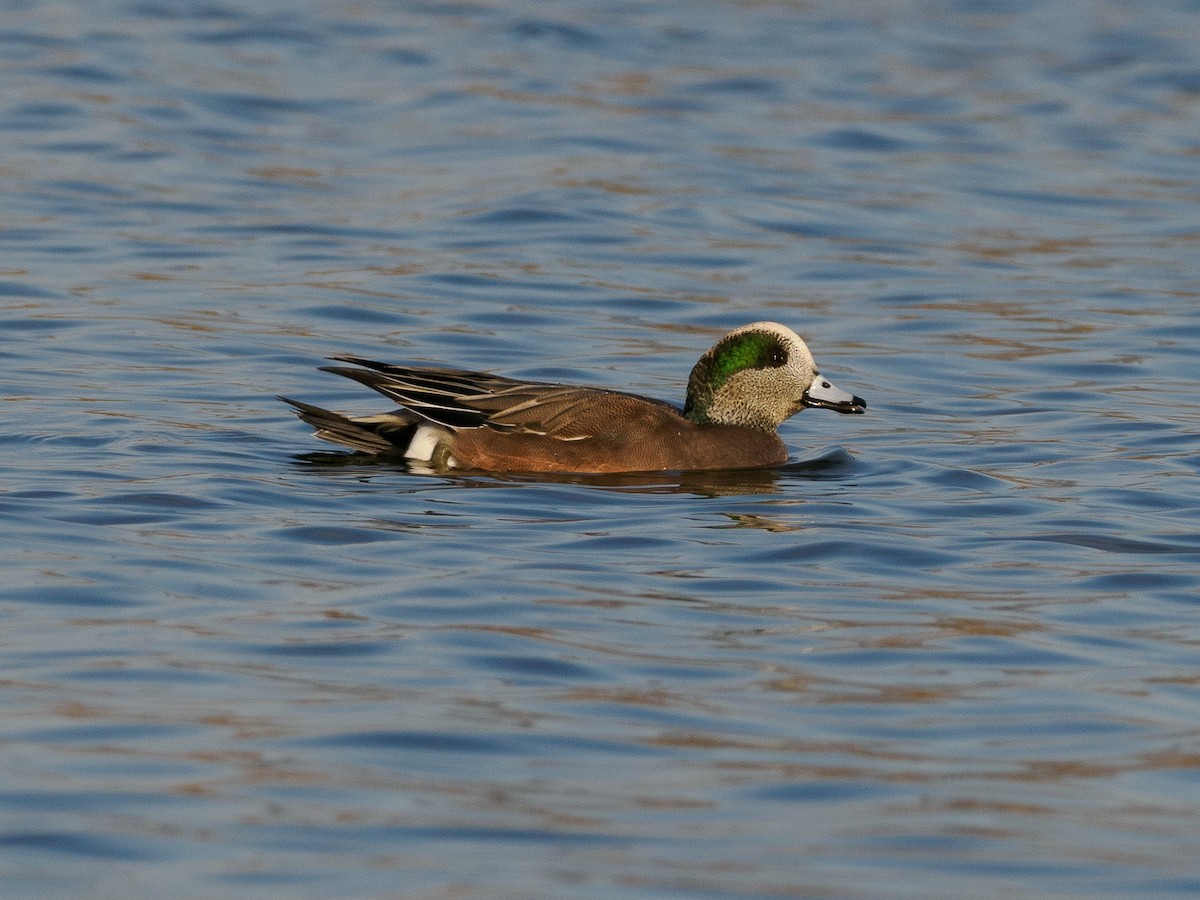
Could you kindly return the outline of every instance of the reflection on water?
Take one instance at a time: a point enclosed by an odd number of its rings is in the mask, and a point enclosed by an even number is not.
[[[778,467],[730,470],[596,474],[547,473],[532,474],[510,473],[475,473],[463,471],[436,473],[422,466],[413,466],[400,455],[370,455],[361,453],[320,451],[297,454],[293,459],[305,472],[342,478],[351,473],[369,479],[373,473],[393,472],[440,478],[444,482],[469,486],[505,485],[527,483],[561,484],[639,493],[681,493],[705,496],[776,493],[780,479],[799,478],[843,478],[852,466],[853,457],[843,448],[833,447],[810,459],[793,461]]]
[[[6,100],[0,106],[5,382],[0,466],[3,584],[0,877],[6,896],[770,897],[1197,896],[1197,864],[1197,479],[1196,77],[1200,22],[1189,4],[846,5],[486,3],[311,7],[21,4],[0,21]],[[358,392],[313,377],[310,360],[338,353],[456,364],[528,379],[604,384],[677,400],[697,354],[734,324],[781,320],[809,340],[824,368],[873,401],[867,417],[795,416],[780,431],[796,462],[758,471],[554,477],[412,472],[401,463],[325,451],[271,398],[279,392],[342,409]]]

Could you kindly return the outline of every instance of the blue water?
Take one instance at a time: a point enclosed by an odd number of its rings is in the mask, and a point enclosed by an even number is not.
[[[1193,2],[602,3],[11,2],[0,16],[0,347],[6,375],[0,398],[0,883],[4,896],[160,898],[1193,897],[1200,893],[1200,390],[1200,6]],[[335,353],[625,388],[679,402],[693,361],[724,330],[758,319],[779,319],[807,337],[826,376],[869,401],[865,417],[808,411],[781,429],[797,464],[775,472],[611,477],[426,476],[329,452],[272,395],[365,413],[387,403],[315,367]]]

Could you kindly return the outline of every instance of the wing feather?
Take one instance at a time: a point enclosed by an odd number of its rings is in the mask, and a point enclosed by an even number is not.
[[[407,367],[368,360],[344,355],[333,359],[358,367],[326,366],[324,370],[355,380],[395,401],[417,417],[452,428],[481,428],[544,436],[569,442],[614,433],[623,416],[644,414],[651,410],[660,414],[663,408],[677,413],[674,407],[662,402],[606,390],[542,382],[526,382],[486,373],[455,369]]]

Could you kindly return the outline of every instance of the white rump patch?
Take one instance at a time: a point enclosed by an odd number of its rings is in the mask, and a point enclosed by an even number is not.
[[[416,430],[408,446],[404,452],[406,458],[415,462],[424,463],[432,462],[439,446],[448,433],[444,428],[429,424],[422,424]],[[450,466],[455,465],[452,457],[449,461]]]

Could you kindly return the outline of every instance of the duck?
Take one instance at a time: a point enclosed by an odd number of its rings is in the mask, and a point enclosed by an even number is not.
[[[837,387],[821,375],[805,342],[792,329],[772,321],[746,324],[727,333],[703,354],[690,372],[683,408],[660,400],[611,389],[515,379],[493,374],[449,368],[396,365],[353,356],[329,357],[345,365],[321,366],[321,370],[354,380],[399,404],[399,409],[372,415],[347,415],[280,396],[319,438],[365,454],[397,456],[412,467],[428,471],[469,470],[503,473],[567,473],[586,474],[741,469],[780,466],[789,456],[777,429],[787,419],[809,407],[862,415],[866,401]]]

